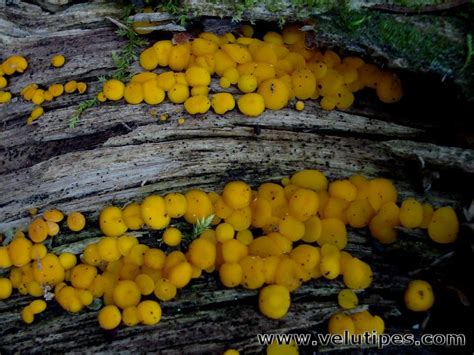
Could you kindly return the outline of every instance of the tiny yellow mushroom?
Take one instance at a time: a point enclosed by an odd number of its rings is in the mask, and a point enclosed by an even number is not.
[[[264,112],[265,108],[265,103],[264,99],[260,94],[256,93],[249,93],[244,95],[239,98],[237,103],[240,111],[247,116],[251,117],[255,117],[260,115]]]
[[[280,285],[271,285],[267,286],[260,290],[259,297],[259,308],[262,314],[269,318],[274,319],[280,319],[284,317],[287,313],[291,303],[290,294],[289,290],[285,287]]]
[[[99,325],[104,329],[109,330],[113,329],[119,326],[122,319],[122,316],[120,310],[114,305],[108,305],[101,309],[98,316]]]
[[[65,63],[65,57],[62,55],[56,55],[52,57],[51,61],[51,65],[58,68],[58,67],[62,67]]]
[[[71,231],[78,232],[85,228],[86,223],[86,219],[84,215],[82,213],[78,212],[71,212],[67,217],[67,221],[66,222],[68,227]]]
[[[405,302],[407,308],[415,312],[426,311],[431,308],[434,303],[434,296],[433,291],[431,285],[427,282],[423,280],[411,280],[405,292],[404,298]]]
[[[105,82],[103,87],[103,91],[104,95],[108,100],[115,101],[122,99],[125,89],[125,85],[124,83],[120,81],[115,79],[112,79]]]
[[[10,92],[2,91],[0,89],[0,104],[4,103],[8,103],[11,99],[12,96]]]
[[[233,96],[229,93],[219,93],[214,95],[213,95],[211,103],[212,107],[213,108],[215,113],[222,115],[229,111],[233,110],[235,107],[235,100]]]
[[[76,91],[78,87],[78,83],[77,82],[73,80],[74,81],[68,81],[64,86],[64,91],[67,93],[72,93]]]

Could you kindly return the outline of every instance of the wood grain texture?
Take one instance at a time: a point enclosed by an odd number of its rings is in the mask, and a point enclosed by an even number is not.
[[[80,79],[89,83],[89,93],[67,95],[45,105],[46,114],[31,127],[24,124],[33,105],[16,98],[7,105],[0,105],[0,232],[29,223],[28,208],[35,207],[41,212],[53,206],[67,212],[78,210],[87,214],[88,224],[86,231],[76,234],[64,233],[53,241],[53,247],[79,252],[81,247],[100,235],[96,222],[99,209],[108,204],[123,205],[132,200],[139,200],[148,194],[187,190],[194,187],[219,191],[228,180],[242,179],[255,186],[264,181],[277,180],[303,168],[321,169],[331,178],[345,177],[359,172],[370,177],[381,176],[394,179],[402,197],[414,196],[438,205],[451,205],[459,209],[464,206],[466,188],[472,176],[472,150],[443,146],[431,136],[430,127],[395,119],[382,106],[354,108],[344,112],[324,112],[314,103],[308,103],[302,113],[289,108],[278,111],[267,111],[260,118],[251,119],[234,112],[221,116],[210,113],[202,117],[188,117],[179,106],[167,102],[155,107],[144,105],[104,104],[86,111],[75,129],[69,128],[68,121],[80,100],[93,97],[100,89],[95,77],[111,72],[113,68],[111,53],[120,50],[125,41],[115,35],[115,28],[102,17],[119,15],[120,9],[113,5],[98,3],[73,5],[60,14],[48,14],[33,5],[20,2],[18,7],[9,7],[0,23],[0,58],[17,52],[26,55],[31,65],[24,75],[13,78],[9,87],[16,95],[26,83],[35,82],[43,85]],[[99,330],[94,311],[85,311],[77,315],[65,314],[53,301],[46,312],[31,326],[22,325],[18,311],[31,299],[17,295],[0,304],[0,353],[89,352],[130,352],[138,349],[166,353],[222,353],[226,348],[235,347],[247,353],[262,351],[255,334],[266,332],[325,332],[327,318],[336,311],[337,294],[343,286],[341,282],[311,281],[295,292],[290,313],[282,321],[271,321],[258,314],[256,291],[222,289],[215,275],[207,275],[181,292],[175,301],[163,303],[163,320],[158,326],[123,328],[110,333]],[[390,247],[382,247],[373,243],[365,230],[350,230],[348,250],[368,262],[374,270],[374,284],[360,295],[363,310],[368,306],[387,320],[388,332],[410,332],[413,324],[405,320],[401,297],[411,271],[428,266],[447,252],[447,248],[432,244],[426,235],[409,235],[402,232],[400,242]],[[424,171],[442,171],[440,182],[427,193],[416,190]],[[63,53],[68,61],[62,69],[49,68],[49,57],[55,53]],[[444,269],[430,270],[433,277],[443,279]],[[162,124],[156,117],[163,113],[170,113],[170,119]],[[137,236],[156,240],[157,234],[144,232]],[[446,183],[458,176],[458,185],[445,189]],[[424,158],[425,167],[419,168],[416,156]],[[188,118],[183,126],[177,125],[177,117]],[[219,90],[214,82],[212,91]]]

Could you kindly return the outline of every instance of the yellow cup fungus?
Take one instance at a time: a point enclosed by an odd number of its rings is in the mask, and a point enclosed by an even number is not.
[[[404,299],[406,307],[411,311],[420,312],[429,310],[433,306],[434,302],[434,294],[431,285],[427,282],[423,280],[412,280],[408,285],[404,295]]]
[[[54,67],[58,67],[56,68],[62,67],[65,63],[65,57],[62,55],[59,54],[54,56],[51,59],[51,65]]]
[[[109,330],[117,328],[120,324],[122,320],[122,315],[119,309],[114,305],[107,305],[100,310],[98,315],[98,319],[100,327],[104,329]]]
[[[344,309],[351,309],[355,308],[358,304],[359,301],[357,296],[353,290],[349,289],[344,289],[339,292],[338,297],[338,305]]]
[[[125,90],[125,84],[122,82],[116,79],[110,79],[104,83],[103,90],[104,96],[109,100],[113,101],[117,101],[123,98]]]
[[[455,241],[457,237],[459,230],[459,224],[455,211],[450,207],[442,207],[433,212],[431,220],[428,225],[428,234],[431,239],[436,242],[442,244],[451,243]]]
[[[68,227],[71,231],[78,232],[85,228],[86,222],[85,216],[81,213],[76,211],[69,214],[68,214],[66,223]]]
[[[139,320],[146,325],[153,325],[158,323],[161,319],[162,312],[160,305],[156,301],[150,300],[145,300],[136,307]]]
[[[171,246],[176,246],[180,244],[182,238],[182,234],[180,230],[176,228],[172,227],[168,227],[163,234],[163,241],[166,245]]]
[[[280,319],[284,317],[287,313],[291,303],[290,294],[289,290],[286,287],[278,285],[270,285],[261,289],[259,295],[259,308],[262,314],[272,319]]]

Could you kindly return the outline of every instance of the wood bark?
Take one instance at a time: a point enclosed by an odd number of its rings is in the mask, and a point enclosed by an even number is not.
[[[264,181],[276,181],[300,169],[313,168],[322,170],[332,179],[361,173],[369,177],[386,177],[394,180],[402,198],[411,196],[425,200],[437,206],[452,205],[460,211],[466,204],[466,192],[474,172],[474,152],[470,149],[442,145],[431,134],[431,126],[417,123],[412,125],[395,118],[381,106],[357,106],[346,111],[323,112],[316,103],[308,103],[302,113],[290,108],[277,111],[266,111],[260,118],[246,118],[235,111],[222,116],[209,113],[202,117],[187,117],[181,107],[166,102],[156,107],[118,103],[107,103],[85,111],[76,128],[69,128],[69,120],[81,100],[93,97],[100,89],[96,76],[109,74],[114,68],[111,53],[119,50],[126,42],[115,34],[115,28],[104,16],[118,17],[121,11],[116,5],[98,3],[73,5],[59,14],[50,14],[31,4],[20,2],[15,6],[7,7],[0,22],[0,58],[19,53],[28,57],[30,65],[25,74],[13,78],[8,88],[17,96],[10,104],[0,106],[0,232],[26,224],[30,221],[28,208],[38,208],[40,213],[52,206],[66,212],[76,210],[84,212],[88,220],[87,230],[76,234],[65,232],[53,240],[55,250],[68,250],[79,253],[83,246],[100,236],[96,221],[99,209],[110,204],[122,206],[132,200],[138,201],[148,194],[202,188],[206,190],[220,190],[227,181],[240,178],[255,186]],[[155,351],[166,353],[221,353],[230,346],[250,354],[264,349],[257,343],[256,334],[268,332],[325,332],[327,318],[337,310],[337,293],[344,287],[341,281],[312,280],[293,294],[290,312],[282,321],[270,321],[257,312],[257,291],[222,289],[215,275],[207,275],[179,293],[178,299],[163,304],[163,320],[156,326],[123,327],[113,332],[99,331],[95,311],[84,311],[77,315],[66,314],[54,303],[29,327],[21,323],[19,312],[31,298],[17,295],[0,303],[0,353],[84,352]],[[374,284],[361,293],[361,305],[357,310],[368,308],[385,318],[388,332],[412,332],[413,320],[408,318],[402,304],[402,292],[410,278],[410,271],[427,268],[433,277],[441,279],[447,275],[443,267],[429,267],[452,248],[432,244],[425,233],[400,233],[400,243],[387,247],[375,246],[366,230],[350,230],[348,251],[368,262],[374,270]],[[31,82],[47,85],[68,80],[88,81],[88,93],[67,95],[44,105],[46,113],[32,127],[25,124],[33,105],[18,98],[20,89]],[[427,173],[439,172],[439,180],[427,194],[417,188]],[[50,69],[49,58],[56,53],[65,54],[68,63],[61,69]],[[136,235],[156,242],[156,235],[143,232]],[[156,118],[166,112],[171,118],[163,123]],[[177,117],[188,118],[183,126],[177,125]],[[455,178],[458,184],[445,188]],[[214,82],[210,91],[220,90]]]

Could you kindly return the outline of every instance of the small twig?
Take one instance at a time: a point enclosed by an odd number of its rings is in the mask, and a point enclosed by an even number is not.
[[[105,18],[114,24],[119,27],[127,30],[129,29],[126,25],[119,21],[108,16],[105,17]]]
[[[426,267],[417,269],[413,271],[409,272],[409,276],[414,276],[424,271],[427,271],[431,269],[435,266],[439,264],[447,259],[451,258],[454,254],[454,251],[452,251],[434,260],[431,264]]]
[[[473,53],[473,49],[472,36],[470,32],[466,37],[467,49],[467,53],[465,62],[462,68],[461,67],[461,71],[463,71],[468,67],[472,60]]]

